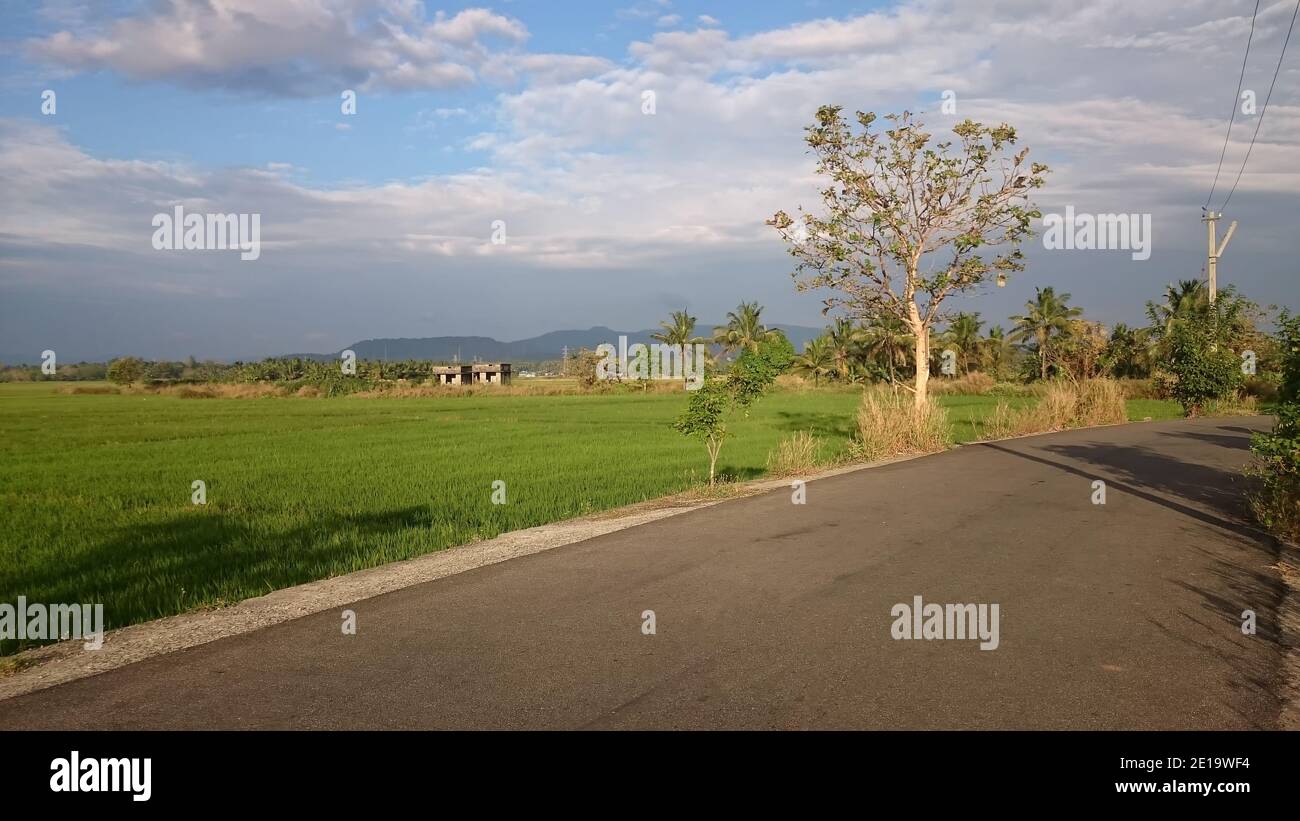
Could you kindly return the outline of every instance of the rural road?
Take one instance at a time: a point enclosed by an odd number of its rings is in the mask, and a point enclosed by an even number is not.
[[[1238,472],[1248,457],[1249,430],[1266,428],[1265,418],[1234,418],[1136,424],[964,447],[942,454],[811,482],[804,505],[792,504],[789,490],[746,498],[356,602],[357,635],[342,635],[340,611],[326,612],[156,658],[0,703],[0,728],[1041,728],[1114,729],[1275,727],[1282,704],[1276,610],[1283,594],[1271,546],[1246,526]],[[928,603],[997,603],[1000,611],[999,647],[985,651],[971,640],[913,641],[891,639],[892,608],[919,595]],[[1241,612],[1257,612],[1258,635],[1242,635]],[[1094,478],[1106,482],[1106,504],[1092,504]],[[655,611],[655,635],[641,632],[645,610]]]

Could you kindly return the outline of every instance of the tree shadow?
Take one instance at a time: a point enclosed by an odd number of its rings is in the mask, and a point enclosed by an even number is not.
[[[765,468],[750,466],[719,465],[717,469],[717,474],[720,480],[727,481],[749,481],[764,476],[766,472]]]
[[[1093,442],[1085,444],[1056,444],[1041,446],[1043,451],[1108,472],[1107,485],[1221,528],[1240,533],[1245,532],[1273,545],[1272,537],[1250,524],[1249,509],[1244,495],[1249,483],[1240,474],[1196,462],[1189,462],[1140,446],[1125,446]],[[1031,454],[995,443],[981,445],[1091,479],[1103,478],[1095,472]]]
[[[308,523],[277,531],[250,525],[234,514],[199,509],[163,520],[119,528],[108,538],[89,548],[11,575],[5,584],[15,589],[0,591],[0,601],[26,595],[29,602],[104,603],[105,628],[110,629],[161,616],[262,593],[374,564],[375,554],[385,550],[375,537],[414,529],[429,531],[453,512],[415,506],[374,513],[346,513],[312,518]],[[438,548],[437,537],[430,533],[430,550]],[[6,641],[3,652],[15,650]]]
[[[796,412],[782,411],[777,414],[781,420],[777,427],[784,431],[795,432],[808,431],[815,436],[849,438],[856,432],[856,423],[854,418],[839,414],[808,412]]]
[[[1251,440],[1247,437],[1231,436],[1209,433],[1202,433],[1189,431],[1180,433],[1162,432],[1162,435],[1178,438],[1189,438],[1226,448],[1234,450],[1249,450]],[[1251,433],[1248,429],[1235,429]]]

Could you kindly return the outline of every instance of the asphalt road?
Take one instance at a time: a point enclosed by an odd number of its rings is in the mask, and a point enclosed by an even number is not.
[[[1282,594],[1270,545],[1246,526],[1237,472],[1247,458],[1248,428],[1263,429],[1267,420],[1248,418],[1138,424],[981,445],[809,483],[806,505],[792,504],[789,490],[747,498],[357,602],[357,635],[342,635],[340,611],[327,612],[153,659],[0,703],[0,728],[1270,728],[1277,722],[1280,660],[1275,611]],[[999,605],[999,647],[985,651],[973,640],[894,640],[892,608],[919,595],[928,603],[982,603]],[[1242,635],[1240,614],[1257,612],[1258,635]],[[1106,481],[1106,504],[1093,505],[1093,479]],[[642,634],[645,610],[655,611],[655,635]]]

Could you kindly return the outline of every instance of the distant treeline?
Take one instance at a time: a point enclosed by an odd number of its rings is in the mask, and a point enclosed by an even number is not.
[[[43,374],[40,365],[17,365],[7,366],[0,362],[0,382],[65,381],[94,381],[106,379],[107,364],[80,362],[71,365],[58,365],[55,374]]]
[[[344,375],[340,360],[320,361],[298,357],[275,357],[256,362],[235,362],[197,361],[191,357],[184,361],[152,361],[134,357],[123,357],[106,364],[80,362],[68,365],[59,364],[54,374],[43,373],[40,365],[0,366],[0,382],[59,381],[91,381],[106,380],[119,384],[141,383],[151,385],[216,383],[244,384],[271,383],[293,386],[337,387],[329,393],[364,390],[378,383],[400,381],[423,382],[433,378],[433,369],[450,363],[420,360],[385,361],[357,360],[355,375]],[[560,363],[541,363],[540,371],[552,364],[558,371]]]
[[[211,361],[150,361],[135,357],[122,357],[107,364],[85,363],[58,366],[55,375],[42,373],[40,366],[20,366],[0,368],[0,381],[66,381],[107,380],[119,385],[138,384],[153,386],[196,384],[244,384],[269,383],[288,388],[312,387],[329,396],[371,389],[380,384],[404,381],[420,383],[433,379],[434,369],[445,363],[418,360],[388,361],[357,360],[355,375],[344,375],[341,361],[322,362],[299,357],[269,358],[259,362],[222,363]]]

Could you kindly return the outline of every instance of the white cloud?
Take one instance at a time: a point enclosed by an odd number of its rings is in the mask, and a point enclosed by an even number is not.
[[[456,87],[475,84],[484,65],[498,65],[530,36],[521,21],[484,9],[472,8],[450,15],[439,11],[431,21],[423,20],[422,5],[404,0],[297,0],[292,3],[271,3],[260,0],[174,0],[97,28],[82,26],[27,43],[28,53],[37,59],[80,71],[109,69],[135,80],[178,82],[194,87],[215,87],[284,95],[311,95],[345,87],[394,90]],[[508,75],[511,80],[530,69],[525,59]],[[553,65],[543,63],[538,69],[553,70]]]
[[[1167,93],[1175,78],[1194,76],[1197,57],[1181,51],[1188,37],[1213,37],[1213,29],[1182,4],[1142,11],[1117,3],[1110,15],[1056,1],[1032,16],[1011,0],[977,12],[957,3],[923,2],[843,20],[815,20],[736,39],[719,29],[662,33],[629,48],[635,63],[618,69],[601,60],[560,55],[516,55],[495,70],[552,73],[555,81],[499,96],[495,128],[469,140],[468,148],[491,153],[493,168],[419,184],[331,192],[293,186],[278,176],[256,183],[257,193],[286,203],[279,225],[299,227],[280,236],[297,248],[320,242],[389,242],[451,254],[478,251],[482,225],[509,212],[522,224],[508,253],[517,265],[541,264],[582,247],[581,259],[608,264],[671,252],[681,237],[711,237],[722,243],[768,236],[761,220],[774,210],[811,202],[816,182],[801,139],[817,105],[828,102],[880,110],[929,108],[929,125],[937,130],[956,120],[936,113],[938,88],[958,89],[958,115],[1017,124],[1023,143],[1057,167],[1044,198],[1078,197],[1077,206],[1109,211],[1129,202],[1193,209],[1197,192],[1208,186],[1222,138],[1222,105],[1206,106],[1200,82],[1181,100]],[[1300,108],[1276,97],[1241,191],[1294,191],[1300,174]],[[11,131],[5,137],[35,161],[55,151],[74,169],[99,169],[109,187],[120,174],[153,172],[155,165],[96,161],[47,131]],[[477,9],[429,23],[445,39],[469,43],[485,33],[516,39],[525,36],[520,26]],[[75,210],[30,223],[58,227],[80,242],[126,242],[89,213],[79,220]],[[1039,31],[1049,48],[1009,47],[991,54],[975,16],[988,26]],[[1162,39],[1168,44],[1159,61],[1186,61],[1157,73],[1134,71]],[[1114,16],[1113,28],[1140,32],[1144,46],[1113,46],[1105,25]],[[417,117],[416,130],[468,111],[445,107]],[[736,76],[715,73],[774,61],[794,60],[795,65]],[[657,114],[642,114],[641,93],[650,88],[657,93]],[[1106,53],[1110,69],[1081,73],[1077,67],[1096,61],[1098,49]],[[1241,156],[1248,130],[1236,130],[1228,161]],[[186,171],[190,197],[216,179],[196,184]],[[312,220],[301,224],[295,206],[307,206]],[[396,65],[385,71],[390,83],[403,76]],[[301,20],[317,3],[295,5]],[[431,218],[442,226],[432,234],[426,229]],[[168,184],[165,199],[182,196]]]
[[[445,12],[439,11],[433,24],[427,29],[435,38],[463,45],[469,45],[477,42],[482,36],[493,35],[518,42],[522,42],[528,38],[528,31],[520,21],[507,18],[487,10],[475,8],[462,11],[449,18]]]

